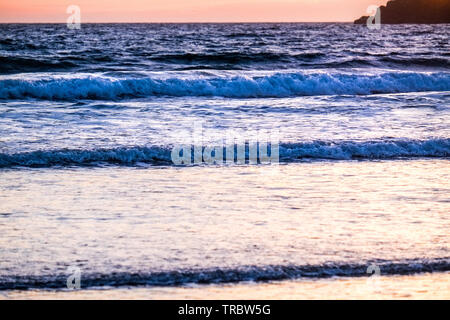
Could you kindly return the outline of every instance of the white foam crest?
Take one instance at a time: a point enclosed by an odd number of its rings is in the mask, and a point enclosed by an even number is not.
[[[290,73],[277,73],[265,75],[245,74],[240,75],[230,74],[223,76],[212,75],[197,77],[186,77],[178,76],[161,78],[155,75],[145,77],[125,78],[118,78],[96,75],[71,77],[51,76],[42,79],[36,78],[24,79],[16,77],[0,79],[0,99],[20,99],[31,98],[53,100],[97,99],[106,100],[115,100],[123,98],[162,96],[217,96],[233,98],[312,96],[317,95],[366,95],[380,93],[391,93],[437,91],[450,91],[450,73],[444,72],[431,73],[423,72],[404,72],[360,73],[292,72]]]
[[[445,158],[450,157],[450,138],[444,139],[437,139],[422,140],[400,139],[395,140],[357,141],[318,141],[294,143],[281,143],[279,149],[281,162],[293,162],[304,159],[350,160],[355,159],[395,159],[402,158],[435,157]],[[67,149],[57,150],[44,150],[29,152],[9,154],[5,153],[0,154],[0,168],[17,167],[40,167],[63,166],[94,166],[103,163],[118,165],[134,165],[138,163],[148,163],[154,165],[173,165],[171,157],[171,150],[170,146],[164,147],[153,146],[149,147],[123,147],[107,149],[81,150],[71,150]]]

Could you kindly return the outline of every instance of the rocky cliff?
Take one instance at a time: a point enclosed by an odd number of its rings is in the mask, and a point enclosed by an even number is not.
[[[394,0],[388,1],[387,6],[380,6],[381,14],[381,24],[399,24],[403,23],[418,24],[450,23],[450,0]],[[354,21],[355,24],[365,24],[369,16],[364,16]]]

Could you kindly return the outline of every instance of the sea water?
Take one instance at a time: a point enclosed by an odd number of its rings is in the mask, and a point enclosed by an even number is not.
[[[80,30],[69,29],[64,25],[3,24],[0,31],[0,297],[42,297],[51,293],[53,297],[169,297],[222,298],[241,292],[240,298],[335,297],[344,280],[354,287],[372,288],[368,277],[378,272],[386,285],[382,297],[396,297],[396,291],[421,293],[427,297],[449,297],[450,257],[450,164],[450,50],[448,25],[384,25],[380,31],[350,24],[84,24]],[[278,132],[279,164],[215,164],[175,165],[170,152],[199,126],[221,140],[230,131],[238,132],[245,139],[254,131]],[[349,291],[347,297],[372,298],[367,290]],[[425,281],[427,290],[417,290]]]

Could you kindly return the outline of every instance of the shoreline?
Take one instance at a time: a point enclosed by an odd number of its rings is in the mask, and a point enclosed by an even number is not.
[[[430,273],[402,276],[381,276],[377,278],[341,278],[306,280],[284,281],[277,281],[265,283],[244,283],[221,285],[201,285],[177,287],[142,287],[103,289],[96,289],[73,291],[60,291],[38,290],[0,292],[0,300],[9,299],[15,300],[30,299],[54,299],[61,300],[72,299],[95,300],[100,299],[173,300],[189,300],[193,299],[204,300],[270,300],[274,299],[293,300],[301,299],[316,300],[321,300],[325,298],[331,300],[345,300],[349,299],[364,300],[390,299],[399,300],[409,299],[442,300],[450,300],[450,271],[441,273]]]

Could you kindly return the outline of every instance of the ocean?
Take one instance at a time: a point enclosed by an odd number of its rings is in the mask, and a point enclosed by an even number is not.
[[[0,298],[192,298],[359,299],[386,298],[450,298],[450,29],[448,25],[383,25],[379,31],[347,23],[268,23],[260,24],[83,24],[79,30],[60,24],[0,24]],[[176,163],[173,150],[181,146],[202,152],[212,143],[220,146],[208,155],[216,160]],[[242,150],[247,160],[226,162],[217,157],[230,131],[239,141],[231,149]],[[276,136],[276,140],[256,142],[258,147],[267,146],[268,163],[249,160],[256,131],[258,137]]]

